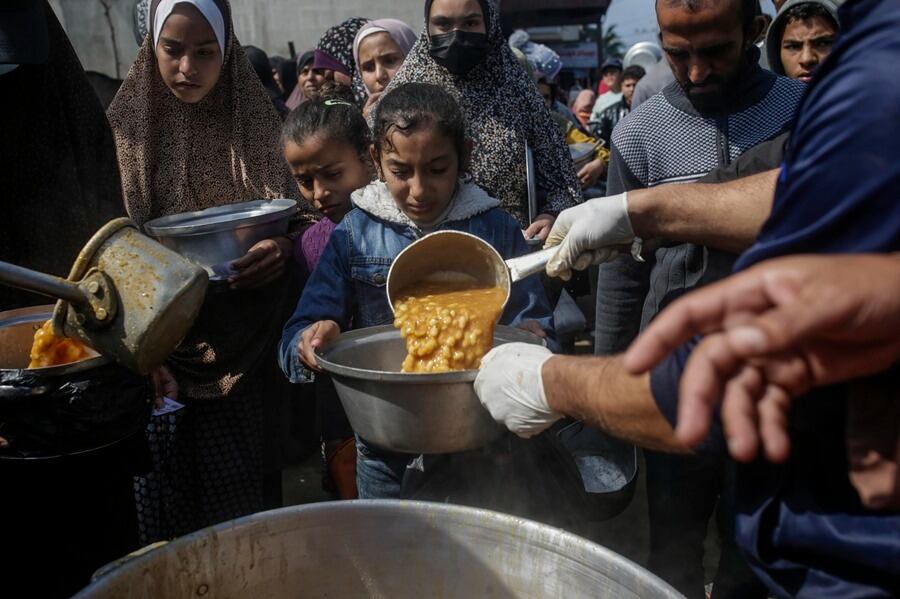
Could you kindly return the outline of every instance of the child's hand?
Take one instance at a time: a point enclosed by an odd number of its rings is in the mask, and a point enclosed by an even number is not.
[[[150,373],[153,390],[154,402],[155,408],[162,408],[165,404],[163,398],[168,397],[174,400],[178,400],[179,388],[176,378],[166,366],[162,365]]]
[[[539,239],[545,242],[549,234],[556,219],[554,216],[542,213],[536,217],[529,227],[526,229],[524,234],[526,239]]]
[[[323,320],[315,323],[305,329],[301,336],[298,348],[301,361],[309,368],[315,371],[322,371],[318,365],[315,356],[315,351],[317,348],[324,347],[340,334],[340,327],[335,321],[329,320]]]
[[[547,338],[547,333],[543,330],[538,322],[534,320],[527,320],[518,324],[516,327],[531,333],[543,339]]]
[[[261,287],[268,284],[277,279],[284,273],[286,265],[292,254],[293,248],[291,241],[286,237],[281,237],[259,241],[242,257],[231,264],[237,273],[228,279],[232,289],[251,289]]]

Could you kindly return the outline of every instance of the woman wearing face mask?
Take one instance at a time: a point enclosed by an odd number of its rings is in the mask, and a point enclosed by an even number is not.
[[[489,0],[427,0],[425,6],[426,28],[389,86],[388,91],[407,82],[433,83],[448,89],[458,100],[464,112],[475,145],[469,170],[474,181],[494,197],[527,229],[526,236],[545,239],[558,212],[581,200],[581,190],[564,140],[537,92],[534,83],[518,63],[501,32],[496,6]],[[534,223],[528,224],[527,187],[524,156],[526,143],[533,150],[538,179],[545,196],[539,206]]]
[[[257,198],[298,197],[298,190],[279,151],[281,121],[234,35],[227,0],[153,0],[150,9],[150,28],[136,60],[107,114],[116,140],[125,203],[130,215],[140,225],[156,217]],[[164,502],[142,509],[144,541],[169,537],[263,509],[264,406],[276,405],[287,394],[275,369],[274,344],[296,294],[284,272],[292,256],[292,239],[281,237],[258,242],[247,255],[233,263],[236,272],[227,282],[210,289],[194,326],[167,362],[181,387],[179,401],[186,404],[178,423],[166,478],[161,482]],[[312,209],[304,202],[305,215]]]
[[[416,35],[408,25],[396,19],[383,19],[370,22],[361,28],[357,34],[353,46],[353,51],[356,67],[362,78],[368,98],[363,108],[363,114],[367,116],[371,108],[384,91],[403,63],[416,41]]]

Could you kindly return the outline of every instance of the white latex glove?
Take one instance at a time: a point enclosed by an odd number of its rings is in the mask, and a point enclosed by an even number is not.
[[[543,346],[523,343],[512,343],[499,346],[490,351],[482,360],[479,373],[474,384],[476,393],[484,406],[491,414],[494,419],[519,436],[527,438],[540,433],[549,427],[562,416],[550,411],[544,390],[541,371],[544,362],[553,356],[552,352]]]
[[[631,246],[635,241],[635,235],[628,215],[627,192],[618,195],[592,199],[560,213],[547,239],[544,247],[560,246],[548,263],[546,269],[548,275],[568,280],[572,270],[583,270],[593,264],[599,264],[611,260],[623,250],[623,246]],[[639,256],[639,245],[637,249],[632,248],[632,255]]]

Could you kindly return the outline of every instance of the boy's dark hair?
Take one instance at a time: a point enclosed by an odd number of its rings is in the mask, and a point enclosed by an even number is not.
[[[315,136],[348,144],[361,156],[367,159],[371,140],[368,126],[360,110],[354,102],[353,95],[349,87],[337,83],[329,82],[322,89],[320,98],[315,100],[307,100],[291,112],[285,120],[282,131],[282,143],[292,142],[299,145],[311,137]]]
[[[644,76],[646,72],[644,68],[638,65],[632,65],[625,69],[622,74],[621,79],[623,81],[627,79],[638,81]]]
[[[824,19],[832,25],[837,30],[839,26],[833,15],[825,8],[821,4],[814,2],[805,2],[793,6],[786,11],[783,17],[783,23],[786,25],[792,22],[803,21],[816,17],[820,17]]]
[[[434,127],[443,135],[450,139],[459,158],[461,171],[465,168],[467,160],[466,129],[466,122],[460,106],[450,94],[440,87],[431,84],[411,82],[399,86],[380,99],[374,114],[372,135],[375,148],[378,155],[384,150],[390,151],[393,147],[389,138],[396,130],[407,136],[426,127]]]

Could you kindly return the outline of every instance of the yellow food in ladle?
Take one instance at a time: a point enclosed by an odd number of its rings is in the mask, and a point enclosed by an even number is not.
[[[29,368],[36,368],[63,365],[85,359],[91,355],[91,350],[85,345],[74,339],[56,337],[53,332],[52,323],[49,319],[35,332],[34,339],[30,354]]]
[[[402,365],[402,372],[421,373],[477,369],[483,356],[492,348],[494,327],[502,311],[505,295],[502,289],[470,283],[452,282],[424,282],[408,287],[401,291],[395,304],[395,327],[399,328],[406,343],[408,354]]]

